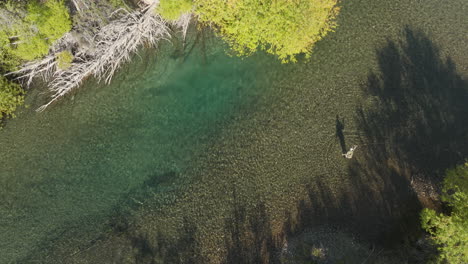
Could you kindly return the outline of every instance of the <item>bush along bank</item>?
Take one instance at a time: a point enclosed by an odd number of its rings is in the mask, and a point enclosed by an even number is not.
[[[16,108],[24,103],[24,97],[25,93],[23,89],[15,80],[15,75],[7,75],[17,69],[26,62],[40,58],[48,54],[50,46],[67,32],[71,30],[72,25],[68,9],[67,9],[63,0],[34,1],[14,1],[10,0],[0,4],[0,115],[0,119],[4,120],[9,117],[13,117]]]

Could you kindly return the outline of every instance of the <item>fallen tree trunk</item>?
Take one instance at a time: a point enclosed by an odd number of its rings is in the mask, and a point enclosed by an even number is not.
[[[41,76],[49,80],[49,88],[52,93],[51,100],[36,111],[42,111],[63,96],[79,86],[88,76],[93,76],[99,81],[110,82],[117,69],[125,62],[129,61],[131,56],[144,44],[155,47],[160,40],[171,38],[169,24],[154,11],[158,3],[157,1],[140,10],[131,12],[121,9],[117,10],[113,15],[117,17],[108,24],[99,29],[92,39],[88,38],[86,48],[81,44],[79,38],[70,33],[61,38],[51,49],[51,54],[39,61],[35,61],[25,64],[20,70],[8,74],[20,76],[16,78],[22,80],[29,86],[34,77]],[[69,49],[75,47],[74,59],[69,68],[62,70],[57,67],[57,52]],[[191,14],[185,14],[172,25],[181,28],[184,38],[191,18]]]

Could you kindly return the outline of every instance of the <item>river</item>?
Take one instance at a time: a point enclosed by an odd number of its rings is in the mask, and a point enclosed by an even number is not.
[[[405,52],[403,43],[414,44],[422,50],[425,39],[440,49],[440,53],[428,50],[440,68],[451,72],[450,78],[466,78],[468,57],[462,50],[466,47],[467,3],[461,0],[446,4],[435,1],[349,1],[344,4],[337,29],[317,45],[310,61],[284,66],[270,56],[262,53],[242,59],[227,55],[228,48],[217,38],[208,33],[193,34],[186,43],[165,44],[157,50],[143,50],[121,69],[110,85],[98,84],[91,79],[75,92],[39,114],[33,111],[47,99],[42,87],[28,92],[27,107],[0,132],[0,200],[0,263],[29,263],[36,259],[44,263],[55,263],[59,260],[69,263],[125,263],[127,257],[144,264],[155,258],[156,263],[222,263],[225,256],[231,256],[232,263],[249,263],[238,256],[248,256],[248,260],[272,259],[280,246],[276,236],[316,225],[333,224],[345,230],[352,229],[370,241],[381,237],[382,226],[389,230],[409,211],[421,206],[405,174],[407,160],[396,160],[393,152],[382,160],[372,160],[367,153],[377,153],[375,138],[365,132],[359,110],[370,111],[379,94],[367,97],[372,72],[385,77],[389,72],[385,61]],[[364,145],[354,162],[343,159],[336,133],[338,120],[345,120],[346,148],[354,144]],[[435,59],[449,56],[458,67],[458,71]],[[371,167],[375,162],[395,170],[399,176]],[[260,248],[261,256],[252,255],[248,248]],[[392,44],[402,48],[384,56]],[[464,124],[458,115],[456,111],[454,124]],[[379,219],[382,215],[391,216],[388,222]],[[462,141],[466,131],[461,128],[460,136]],[[462,145],[457,152],[467,153]]]

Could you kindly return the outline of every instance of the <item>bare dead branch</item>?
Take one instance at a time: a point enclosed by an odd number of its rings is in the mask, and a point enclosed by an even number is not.
[[[77,41],[71,34],[67,34],[57,42],[51,50],[51,55],[41,60],[31,62],[25,65],[19,70],[10,74],[18,75],[20,79],[26,80],[26,84],[30,85],[32,79],[40,75],[44,77],[51,77],[49,84],[49,88],[52,93],[52,98],[48,103],[40,107],[37,111],[42,111],[48,106],[81,84],[88,76],[93,76],[99,81],[110,82],[115,72],[124,62],[129,61],[131,57],[143,43],[152,46],[156,46],[160,40],[168,39],[170,37],[168,25],[154,10],[156,4],[152,4],[139,11],[128,13],[114,20],[110,23],[99,30],[92,40],[92,49],[84,50],[79,50],[75,55],[74,60],[69,68],[65,70],[58,69],[55,54],[67,46],[73,45]]]

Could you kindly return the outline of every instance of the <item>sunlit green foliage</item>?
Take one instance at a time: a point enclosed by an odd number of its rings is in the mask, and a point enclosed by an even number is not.
[[[448,171],[444,184],[442,200],[450,206],[451,210],[450,215],[440,214],[430,209],[424,209],[421,216],[422,227],[431,234],[433,240],[438,246],[440,253],[439,258],[439,262],[458,263],[468,263],[468,162],[466,164]]]
[[[26,20],[32,25],[36,25],[38,29],[39,34],[43,35],[50,43],[56,40],[71,29],[71,23],[69,14],[64,4],[64,1],[56,0],[49,0],[42,4],[36,1],[32,1],[27,5],[28,13]]]
[[[71,23],[69,14],[62,0],[49,0],[44,3],[36,1],[32,1],[27,4],[27,14],[22,23],[16,25],[12,33],[14,35],[18,36],[16,48],[12,49],[12,54],[24,60],[32,60],[41,57],[48,53],[49,46],[56,40],[71,29]]]
[[[20,63],[18,59],[11,52],[11,50],[9,36],[5,31],[0,30],[0,48],[0,61],[0,73],[14,70],[19,64]]]
[[[56,55],[57,60],[57,64],[58,68],[64,70],[70,67],[74,57],[69,51],[62,51]]]
[[[165,19],[170,20],[175,20],[179,18],[181,14],[188,12],[192,9],[193,3],[191,0],[160,0],[160,4],[157,8],[157,12]]]
[[[12,116],[16,108],[24,102],[24,92],[18,84],[8,81],[3,75],[6,72],[15,70],[22,62],[35,59],[43,56],[48,53],[50,45],[71,29],[71,21],[63,0],[57,0],[39,1],[35,0],[26,2],[8,1],[1,3],[3,18],[3,22],[0,26],[0,74],[2,74],[0,78],[0,118]],[[67,57],[62,57],[62,66],[66,65]]]
[[[117,7],[124,7],[125,5],[125,4],[124,0],[109,0],[109,2],[112,6]]]
[[[337,0],[278,0],[274,1],[268,0],[195,0],[195,11],[203,23],[216,25],[224,38],[239,55],[249,55],[260,49],[276,55],[284,62],[296,61],[296,55],[303,53],[309,55],[314,44],[322,38],[336,26],[334,20],[339,10],[337,6]]]
[[[16,110],[17,106],[22,105],[24,101],[24,93],[22,89],[18,84],[10,82],[4,77],[0,75],[0,122],[3,117],[9,116],[13,116],[14,111]]]

